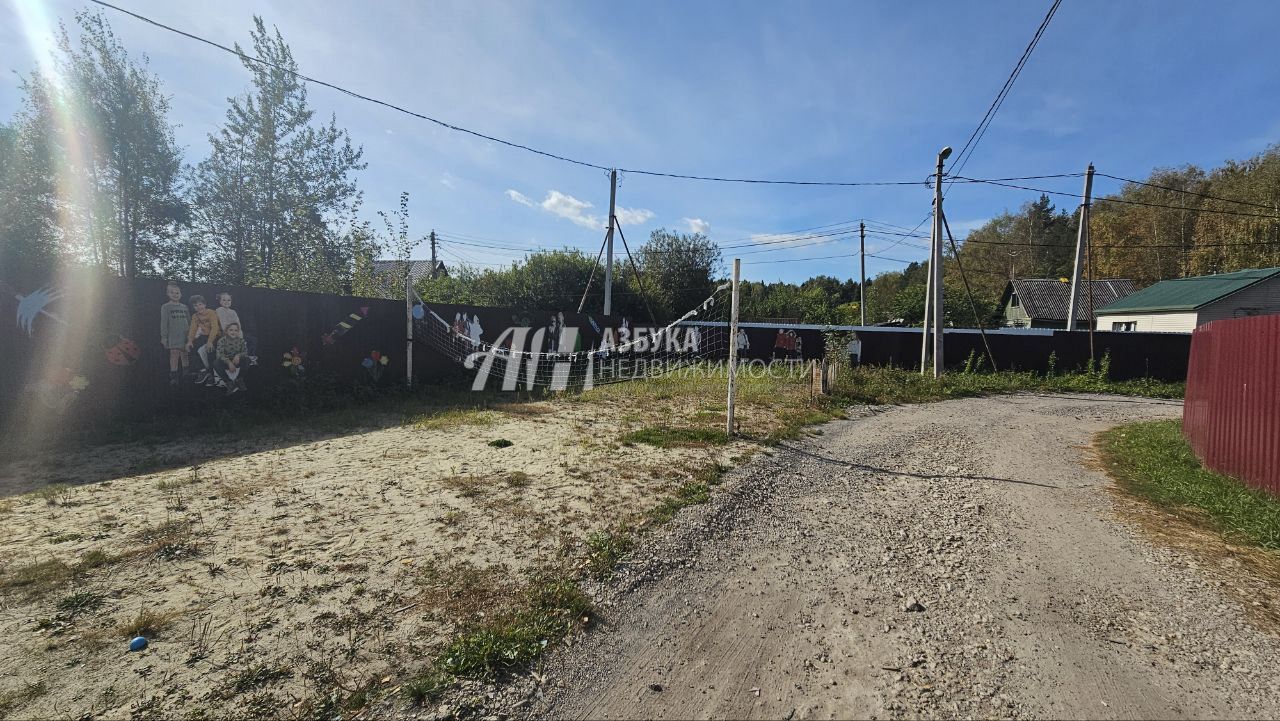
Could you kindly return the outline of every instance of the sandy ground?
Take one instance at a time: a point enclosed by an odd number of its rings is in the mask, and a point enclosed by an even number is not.
[[[109,446],[51,453],[0,466],[0,635],[0,717],[200,718],[332,715],[334,701],[367,684],[389,688],[422,669],[443,640],[519,584],[525,571],[558,564],[586,535],[651,508],[700,467],[743,452],[745,446],[666,450],[617,442],[622,433],[660,416],[677,421],[700,410],[673,401],[646,416],[621,398],[504,406],[495,410],[437,417],[426,424],[357,429],[340,436],[283,429],[226,439]],[[142,628],[151,645],[141,653],[127,652],[133,626]],[[14,585],[23,572],[39,577],[33,584]],[[512,441],[505,449],[487,445],[495,438]]]
[[[871,410],[858,419],[830,423],[820,437],[793,443],[734,472],[712,503],[683,510],[674,523],[648,540],[606,596],[596,630],[554,654],[541,676],[527,682],[509,710],[533,718],[898,718],[937,717],[1078,718],[1280,718],[1280,639],[1256,618],[1275,598],[1227,566],[1149,540],[1091,461],[1093,433],[1125,421],[1178,416],[1180,403],[1111,397],[1020,395]]]

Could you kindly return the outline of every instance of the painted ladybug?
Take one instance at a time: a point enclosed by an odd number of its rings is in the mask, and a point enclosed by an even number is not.
[[[138,346],[133,340],[119,336],[114,336],[106,342],[116,341],[104,349],[106,360],[114,365],[123,366],[131,365],[136,362],[140,355],[140,350]]]

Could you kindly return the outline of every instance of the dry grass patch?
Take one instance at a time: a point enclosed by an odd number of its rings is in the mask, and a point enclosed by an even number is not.
[[[473,498],[483,495],[488,492],[490,483],[480,477],[472,475],[455,475],[441,479],[439,482],[443,487],[453,491],[461,498]]]
[[[494,425],[501,419],[501,415],[495,411],[483,409],[447,409],[419,414],[406,418],[405,424],[420,430],[442,430],[470,426],[484,427]]]
[[[20,687],[0,692],[0,716],[8,717],[9,712],[19,709],[32,701],[45,695],[48,691],[46,684],[42,681],[32,684],[26,684]]]
[[[149,639],[159,635],[175,621],[182,616],[182,612],[177,610],[163,610],[141,609],[135,617],[117,626],[116,632],[125,638],[133,638],[137,636],[142,636]]]

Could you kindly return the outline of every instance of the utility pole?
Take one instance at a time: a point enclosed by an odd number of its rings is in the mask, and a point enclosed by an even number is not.
[[[936,229],[931,224],[931,238],[930,253],[926,273],[926,295],[924,301],[924,307],[922,325],[922,334],[920,368],[920,375],[926,374],[929,347],[930,343],[930,324],[932,309],[933,286],[934,250],[936,235]]]
[[[437,269],[438,265],[437,256],[437,245],[436,234],[433,229],[429,234],[431,255],[431,261],[430,276],[433,280],[437,278]]]
[[[866,281],[865,274],[865,224],[860,221],[860,297],[859,301],[860,313],[860,325],[866,327],[866,321],[865,286]]]
[[[738,346],[737,341],[739,310],[739,299],[740,259],[735,257],[733,265],[733,281],[731,293],[731,313],[729,331],[729,356],[726,428],[727,435],[733,437],[735,429],[735,402],[736,366],[738,359]]]
[[[606,316],[611,314],[612,304],[611,300],[613,279],[613,241],[615,226],[615,210],[617,179],[617,172],[614,168],[610,173],[611,186],[610,193],[608,227],[606,238],[606,247],[607,257],[605,269],[603,312]]]
[[[1083,263],[1085,258],[1085,249],[1089,241],[1089,218],[1092,180],[1094,173],[1094,167],[1091,162],[1087,167],[1080,211],[1077,242],[1074,259],[1067,318],[1067,330],[1072,331],[1076,329],[1076,313],[1079,302],[1080,283]],[[1092,286],[1090,282],[1089,294],[1092,303]],[[1090,320],[1091,329],[1093,320],[1091,315]]]
[[[943,318],[943,288],[942,284],[943,234],[942,182],[944,162],[953,151],[948,145],[938,153],[935,180],[934,216],[933,221],[934,248],[933,252],[935,261],[931,266],[931,273],[933,280],[933,325],[934,335],[933,342],[934,378],[940,377],[943,372],[944,349],[943,336],[944,329]]]

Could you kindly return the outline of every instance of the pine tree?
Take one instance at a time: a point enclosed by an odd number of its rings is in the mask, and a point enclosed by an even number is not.
[[[210,278],[229,282],[308,290],[325,290],[350,287],[356,252],[363,252],[349,235],[329,226],[350,215],[360,196],[353,173],[364,168],[361,148],[354,148],[346,131],[338,128],[332,116],[327,124],[313,124],[305,86],[296,74],[297,65],[279,30],[268,31],[261,17],[254,16],[252,53],[235,45],[252,77],[253,90],[230,100],[223,126],[210,136],[211,154],[192,171],[191,204],[197,208],[193,224]]]

